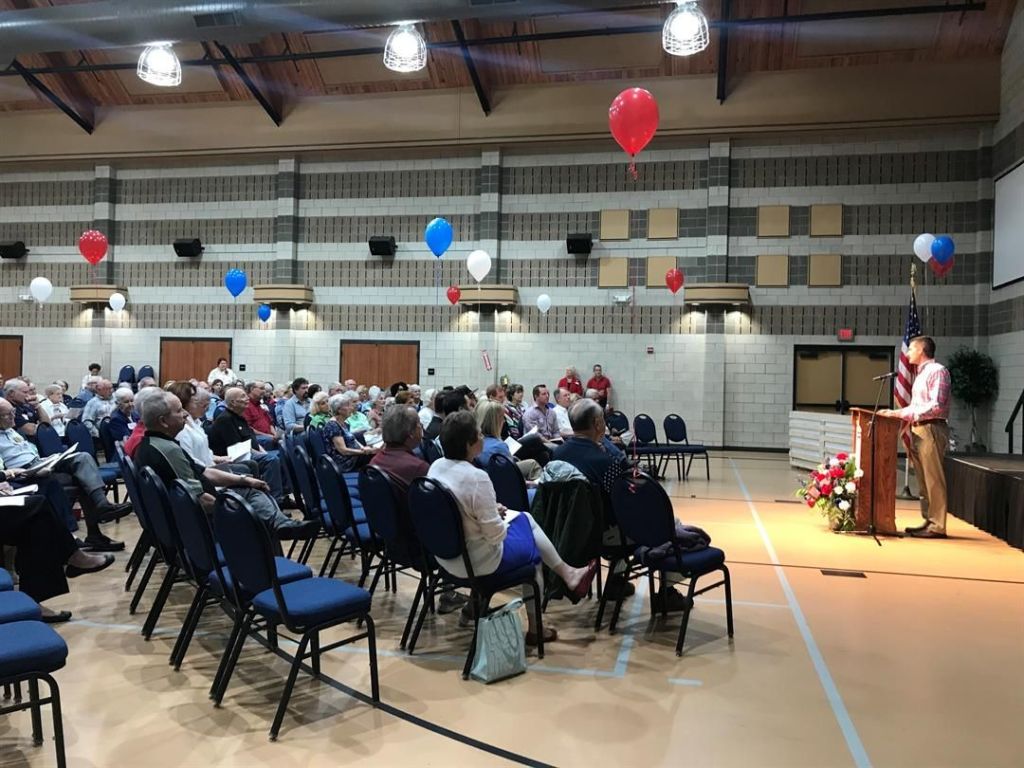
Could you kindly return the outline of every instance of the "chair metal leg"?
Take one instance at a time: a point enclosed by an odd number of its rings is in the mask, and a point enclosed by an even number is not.
[[[543,622],[541,606],[541,591],[538,583],[535,578],[531,583],[534,596],[535,619],[537,631],[537,655],[538,659],[544,659],[544,641]]]
[[[330,542],[329,547],[318,574],[319,577],[324,577],[331,559],[334,554],[338,539],[332,538]]]
[[[236,642],[243,623],[243,617],[236,612],[233,618],[233,626],[227,643],[222,654],[220,663],[213,679],[209,693],[209,697],[213,699],[215,695],[228,664],[233,649]]]
[[[382,574],[384,574],[386,580],[386,572],[387,560],[382,559],[378,564],[374,577],[368,590],[371,596],[374,594],[379,580]],[[368,573],[368,569],[364,572],[364,576],[360,578],[359,587],[363,587],[365,577]]]
[[[142,596],[148,584],[156,565],[161,561],[159,553],[154,550],[147,565],[142,577],[139,582],[129,608],[129,612],[132,616],[135,614]]]
[[[208,591],[204,586],[198,590],[187,617],[183,625],[176,644],[171,656],[171,662],[175,671],[179,671],[193,636],[206,605]]]
[[[59,687],[54,679],[48,675],[43,678],[47,681],[50,692],[51,703],[50,703],[54,732],[54,738],[57,764],[58,768],[66,768],[66,758]]]
[[[34,677],[28,680],[29,696],[33,744],[37,747],[41,746],[43,742],[41,719],[41,711],[39,687],[37,678]]]
[[[405,650],[413,623],[417,614],[417,611],[426,586],[427,579],[426,574],[421,574],[418,586],[415,594],[413,603],[409,612],[403,631],[400,642],[400,649]]]
[[[375,706],[380,703],[378,668],[376,645],[375,625],[371,616],[367,613],[363,618],[366,624],[367,630],[367,637],[371,682],[371,697]]]
[[[490,601],[489,597],[486,604],[481,597],[477,597],[475,594],[471,595],[471,600],[475,600],[476,614],[474,620],[474,630],[470,646],[462,674],[463,680],[468,679],[470,670],[475,657],[476,645],[478,634],[480,618],[486,609],[486,606]]]
[[[310,635],[306,634],[301,639],[290,670],[269,735],[270,742],[276,741],[295,683],[306,647],[310,640]]]
[[[318,631],[312,634],[310,638],[310,655],[311,667],[315,676],[320,676],[320,652],[319,635]]]
[[[728,635],[731,639],[734,635],[734,630],[731,585],[731,577],[727,566],[723,565],[720,569],[724,576],[724,583],[726,607],[727,619],[727,627]]]
[[[227,659],[227,663],[220,678],[217,682],[218,687],[213,696],[215,706],[219,707],[226,691],[238,659],[251,628],[252,614],[250,613],[245,616],[239,631],[236,637],[234,645],[230,649],[230,654]]]
[[[148,614],[142,630],[142,634],[146,641],[150,639],[160,615],[169,595],[177,576],[178,570],[177,565],[168,565],[162,584]]]
[[[292,540],[287,555],[287,559],[293,559],[293,555],[298,544],[298,540]]]
[[[709,455],[705,453],[704,457],[706,468],[706,478],[709,482],[710,478],[710,474]]]
[[[438,580],[439,578],[437,574],[430,574],[427,586],[425,592],[421,610],[408,645],[408,652],[411,656],[414,652],[416,644],[428,611],[433,612],[434,605],[433,598],[438,586]]]
[[[676,647],[676,653],[677,657],[681,657],[690,614],[693,604],[693,597],[697,581],[697,577],[691,577],[689,584],[687,605],[684,610]]]

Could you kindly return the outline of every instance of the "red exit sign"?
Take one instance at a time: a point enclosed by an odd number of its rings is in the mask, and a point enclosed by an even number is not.
[[[854,330],[851,328],[842,328],[838,330],[837,334],[839,342],[853,342],[855,337]]]

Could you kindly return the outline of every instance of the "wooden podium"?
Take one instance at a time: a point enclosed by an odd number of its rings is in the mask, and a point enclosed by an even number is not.
[[[871,423],[873,412],[869,409],[851,408],[853,431],[853,450],[858,459],[858,467],[865,472],[860,482],[856,506],[855,525],[857,531],[869,531],[873,508],[875,529],[878,534],[896,534],[895,509],[897,474],[897,453],[899,436],[903,421],[899,417],[875,416],[875,438],[872,442]]]

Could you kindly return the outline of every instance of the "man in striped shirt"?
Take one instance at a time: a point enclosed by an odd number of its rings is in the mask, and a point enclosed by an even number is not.
[[[918,336],[911,340],[907,354],[908,361],[917,368],[910,404],[901,409],[879,411],[883,415],[899,417],[909,423],[913,436],[913,449],[910,457],[920,484],[922,514],[924,521],[921,525],[905,529],[908,534],[921,538],[946,538],[947,493],[943,462],[949,443],[948,419],[950,395],[950,375],[946,368],[934,360],[936,342],[928,336]]]

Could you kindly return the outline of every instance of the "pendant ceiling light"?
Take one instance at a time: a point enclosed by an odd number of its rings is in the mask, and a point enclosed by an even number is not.
[[[427,50],[426,42],[414,26],[410,24],[403,24],[396,28],[389,36],[385,44],[384,59],[384,64],[387,69],[401,73],[407,73],[420,71],[426,66]]]
[[[709,46],[709,28],[707,19],[696,3],[690,0],[677,3],[677,7],[664,22],[662,42],[664,50],[671,55],[680,56],[688,56],[702,51]]]
[[[165,87],[172,87],[180,85],[182,79],[182,75],[180,62],[170,43],[153,43],[146,47],[138,60],[137,75],[143,81],[156,86]]]

